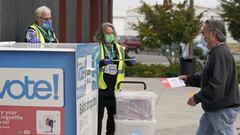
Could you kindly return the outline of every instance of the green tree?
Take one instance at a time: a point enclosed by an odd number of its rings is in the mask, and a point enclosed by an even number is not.
[[[230,32],[233,38],[239,42],[240,42],[240,29],[239,31],[240,25],[240,0],[222,0],[221,5],[221,6],[223,10],[223,14],[222,12],[221,16],[224,20],[225,21],[228,23],[228,29]]]
[[[177,63],[179,59],[180,43],[184,43],[185,45],[189,45],[198,34],[202,26],[202,22],[200,21],[202,14],[196,16],[194,8],[189,8],[186,1],[183,2],[176,5],[172,4],[171,1],[166,2],[162,5],[157,3],[153,6],[149,5],[143,1],[141,1],[142,5],[138,10],[139,13],[144,15],[145,19],[142,21],[138,21],[138,23],[133,25],[133,28],[138,31],[141,40],[143,44],[150,48],[160,48],[161,50],[168,60],[170,64]]]

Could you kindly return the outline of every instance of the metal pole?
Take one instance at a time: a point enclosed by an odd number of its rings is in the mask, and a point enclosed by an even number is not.
[[[193,46],[192,41],[189,45],[189,56],[192,57],[193,55],[193,51],[192,44]],[[189,7],[191,9],[195,8],[194,7],[194,0],[190,0]]]
[[[190,8],[192,8],[194,7],[194,1],[192,0],[190,0],[190,6],[189,4]]]
[[[130,61],[134,59],[117,59],[115,60],[111,60],[114,61]]]

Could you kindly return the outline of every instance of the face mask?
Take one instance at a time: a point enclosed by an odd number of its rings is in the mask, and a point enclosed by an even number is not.
[[[52,20],[44,20],[42,23],[41,27],[45,30],[50,30],[52,27]]]
[[[204,36],[201,36],[201,40],[199,45],[197,46],[202,49],[202,52],[203,56],[206,56],[209,50],[208,51],[207,44],[209,44],[205,41]]]
[[[105,35],[105,41],[108,43],[112,43],[114,41],[115,37],[113,34],[109,34]]]
[[[207,44],[209,44],[205,41],[204,36],[201,36],[201,41],[200,42],[203,46],[207,48]]]

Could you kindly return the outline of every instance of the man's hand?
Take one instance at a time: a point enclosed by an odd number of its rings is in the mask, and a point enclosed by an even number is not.
[[[190,97],[187,102],[188,105],[192,106],[196,106],[196,102],[195,102],[193,97]]]
[[[184,81],[186,81],[188,79],[187,75],[180,75],[178,78]]]

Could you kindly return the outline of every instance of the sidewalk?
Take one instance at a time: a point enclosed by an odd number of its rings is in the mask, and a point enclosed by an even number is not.
[[[128,77],[124,80],[144,81],[147,85],[147,90],[149,90],[153,91],[157,94],[158,98],[156,105],[156,118],[157,122],[155,130],[155,135],[194,135],[197,129],[200,117],[203,112],[200,104],[195,107],[192,107],[188,106],[186,102],[187,102],[188,98],[194,93],[198,92],[198,88],[189,87],[185,87],[168,89],[164,89],[160,82],[160,78],[134,78]],[[130,84],[129,85],[125,85],[123,86],[123,90],[142,90],[143,88],[144,87],[140,85]],[[239,113],[237,122],[237,127],[240,128],[240,115]]]

